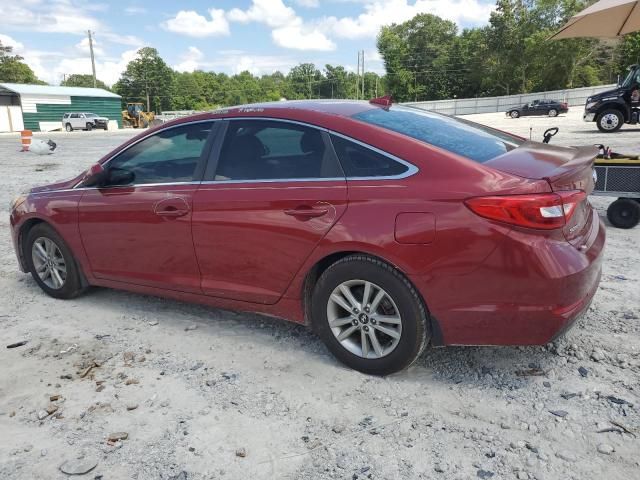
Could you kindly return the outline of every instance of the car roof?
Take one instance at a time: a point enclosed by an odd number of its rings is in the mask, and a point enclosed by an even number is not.
[[[346,100],[294,100],[290,101],[279,101],[248,104],[221,108],[174,120],[166,124],[174,124],[197,120],[220,118],[255,116],[306,121],[313,123],[312,119],[318,120],[329,117],[341,117],[346,119],[358,113],[377,108],[384,108],[366,101]]]

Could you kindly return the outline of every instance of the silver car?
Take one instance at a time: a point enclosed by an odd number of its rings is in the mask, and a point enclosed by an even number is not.
[[[65,130],[69,132],[73,131],[74,129],[91,130],[97,128],[107,130],[109,118],[99,116],[93,113],[64,113],[62,121],[62,125]]]

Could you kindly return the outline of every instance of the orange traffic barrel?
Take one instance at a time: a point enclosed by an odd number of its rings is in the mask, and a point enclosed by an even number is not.
[[[32,135],[32,131],[30,130],[21,130],[21,135],[22,151],[29,151],[29,148],[31,143]]]

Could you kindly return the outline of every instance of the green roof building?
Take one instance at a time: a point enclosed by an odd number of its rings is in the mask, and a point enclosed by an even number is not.
[[[37,85],[6,83],[0,83],[0,132],[15,131],[26,129],[34,131],[48,131],[60,129],[62,117],[66,112],[91,112],[117,122],[118,129],[122,127],[121,102],[121,96],[103,89],[93,88]]]

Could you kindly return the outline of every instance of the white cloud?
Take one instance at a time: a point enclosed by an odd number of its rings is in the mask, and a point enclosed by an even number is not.
[[[165,29],[172,32],[195,37],[205,37],[219,35],[229,35],[229,26],[223,10],[213,8],[209,10],[210,20],[192,10],[181,10],[175,16],[160,25]]]
[[[200,50],[195,47],[190,47],[180,56],[181,62],[173,67],[180,71],[192,71],[198,69],[204,70],[223,71],[233,74],[237,74],[243,71],[248,71],[255,75],[269,74],[278,71],[286,72],[296,65],[300,63],[302,59],[286,55],[282,56],[276,55],[255,55],[242,50],[223,50],[217,51],[215,56],[210,59],[205,60],[205,56]]]
[[[181,72],[191,72],[200,68],[200,61],[204,58],[204,54],[197,47],[189,46],[187,51],[181,57],[181,62],[173,67],[174,69]]]
[[[455,22],[459,24],[463,23],[484,24],[495,7],[490,4],[483,4],[476,0],[418,0],[411,4],[408,0],[371,0],[364,5],[364,12],[356,17],[345,17],[339,18],[332,16],[318,20],[318,28],[327,34],[350,39],[374,37],[378,34],[382,26],[406,21],[421,13],[430,13]]]
[[[235,8],[227,13],[229,20],[243,23],[256,22],[264,23],[270,27],[284,27],[296,21],[296,14],[294,10],[283,3],[282,0],[253,0],[251,7],[245,11]]]
[[[96,34],[99,38],[103,38],[108,41],[114,43],[130,46],[139,47],[143,46],[144,41],[138,37],[134,35],[128,34],[119,34],[108,31],[101,31]]]
[[[0,42],[4,46],[11,46],[13,49],[13,54],[19,54],[24,49],[24,45],[20,42],[7,35],[0,34]]]
[[[285,26],[272,30],[272,38],[275,44],[284,48],[303,50],[330,51],[335,50],[336,46],[324,33],[317,29],[305,24],[301,21],[297,21]]]
[[[88,55],[90,55],[89,39],[86,37],[79,42],[74,47],[81,53]],[[93,45],[94,55],[104,55],[105,52],[98,42],[94,38]]]
[[[255,22],[264,24],[272,28],[271,36],[275,44],[281,47],[290,49],[303,50],[330,51],[335,49],[336,45],[317,27],[306,23],[298,16],[292,8],[287,6],[280,0],[254,0],[248,10],[233,9],[227,13],[228,20],[244,23]]]
[[[319,0],[295,0],[296,4],[297,4],[303,7],[310,8],[315,8],[319,7],[320,3]]]
[[[8,29],[47,32],[80,34],[89,29],[96,30],[101,26],[99,21],[71,3],[65,0],[51,4],[34,6],[33,8],[27,8],[18,3],[3,2],[2,11],[0,18],[0,26]]]
[[[104,82],[108,85],[111,85],[119,79],[127,64],[136,57],[137,50],[127,50],[118,57],[114,58],[108,58],[102,61],[96,60],[96,77]],[[62,79],[64,74],[68,75],[73,74],[92,74],[90,58],[86,57],[74,57],[72,58],[64,58],[50,70],[48,78],[42,78],[53,83],[59,83]]]
[[[147,13],[147,9],[143,7],[134,5],[130,5],[124,9],[125,14],[128,15],[136,15],[143,14]]]

